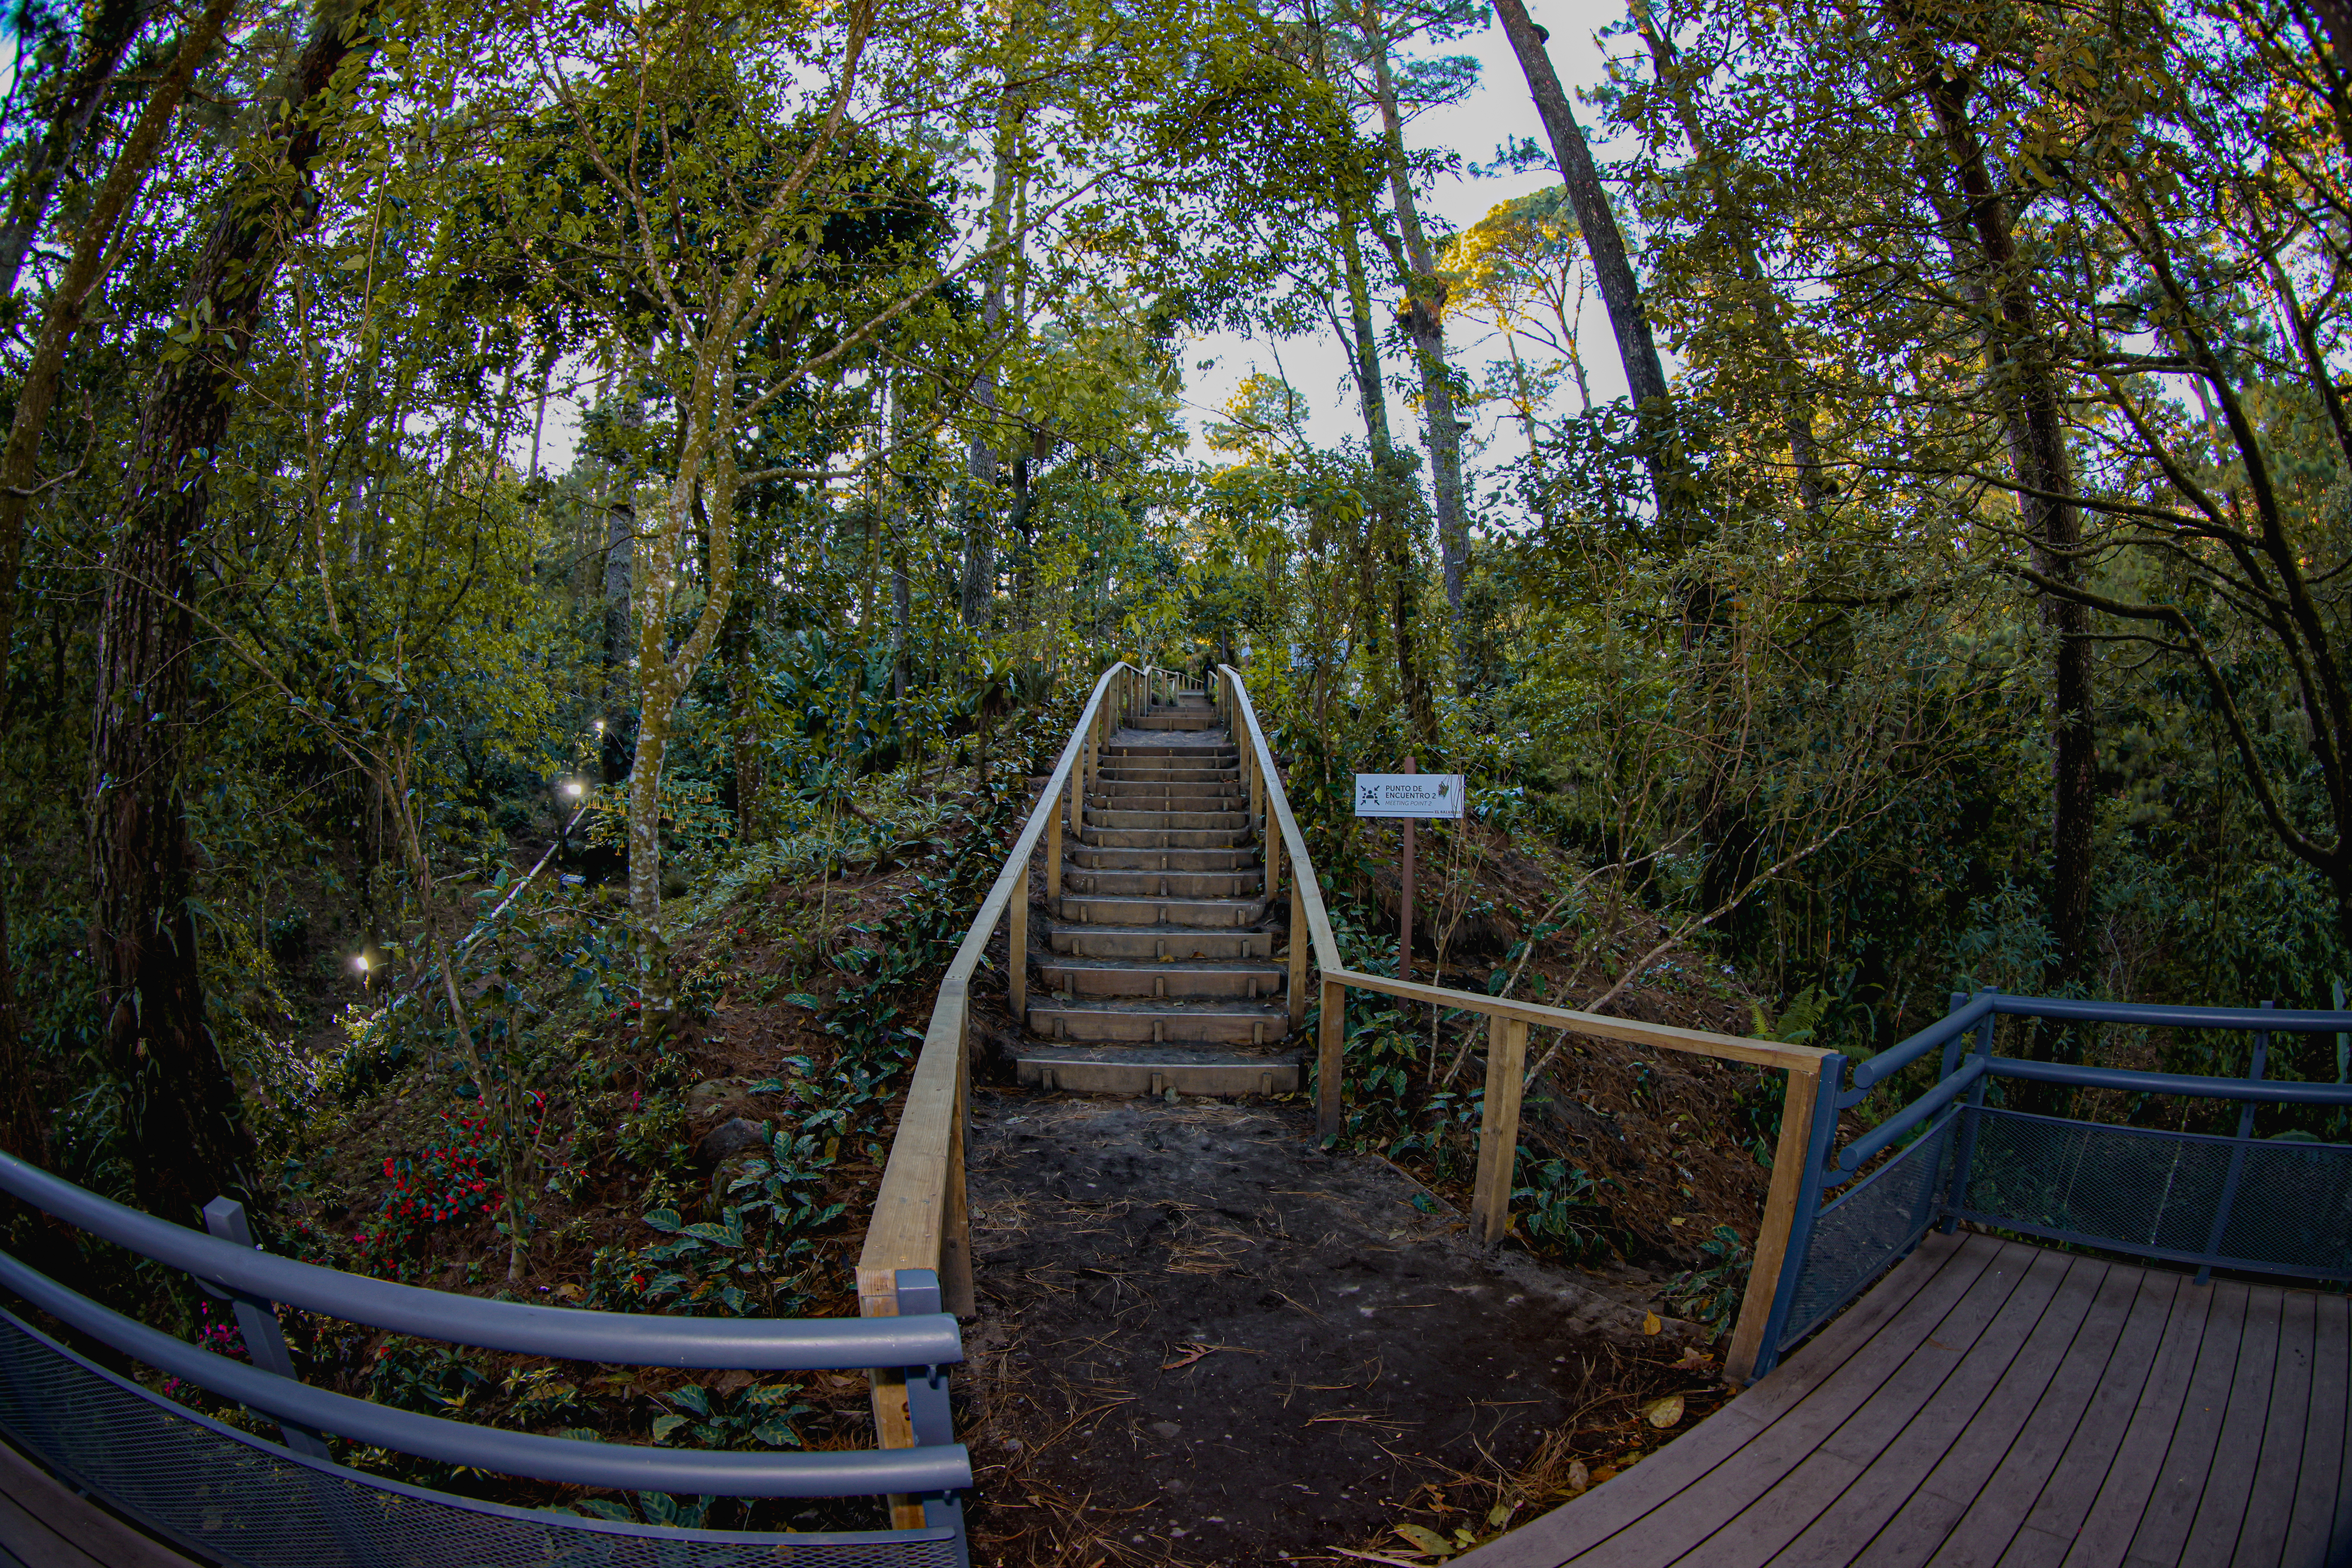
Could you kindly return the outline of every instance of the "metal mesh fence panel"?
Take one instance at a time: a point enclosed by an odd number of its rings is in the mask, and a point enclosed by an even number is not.
[[[1783,1350],[1803,1339],[1917,1243],[1937,1215],[1957,1120],[1948,1116],[1819,1213],[1780,1342]]]
[[[5,1313],[0,1313],[0,1429],[21,1447],[131,1519],[202,1557],[243,1568],[955,1568],[960,1554],[951,1531],[851,1534],[749,1534],[628,1527],[466,1500],[310,1463],[194,1414],[90,1364]]]
[[[1988,1109],[1970,1112],[1979,1123],[1966,1187],[1953,1206],[1967,1218],[2011,1229],[2176,1260],[2322,1278],[2352,1278],[2352,1146],[2234,1138],[2084,1123],[2011,1110]],[[2212,1229],[2227,1194],[2230,1207],[2216,1247]]]

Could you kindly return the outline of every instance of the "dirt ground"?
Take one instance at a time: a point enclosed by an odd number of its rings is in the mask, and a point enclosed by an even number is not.
[[[959,1422],[976,1468],[975,1563],[1252,1564],[1292,1561],[1434,1560],[1437,1548],[1490,1537],[1613,1471],[1713,1409],[1725,1396],[1700,1330],[1664,1317],[1657,1280],[1633,1268],[1591,1273],[1547,1267],[1517,1249],[1487,1254],[1468,1242],[1466,1219],[1386,1161],[1320,1152],[1304,1108],[1022,1096],[982,1091],[975,1099],[969,1173],[981,1311],[968,1331],[970,1415]]]

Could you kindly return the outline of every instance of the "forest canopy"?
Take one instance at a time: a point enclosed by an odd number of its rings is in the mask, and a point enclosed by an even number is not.
[[[940,827],[932,789],[952,779],[991,816],[1109,660],[1242,670],[1272,726],[1341,923],[1360,933],[1395,918],[1389,842],[1346,813],[1348,773],[1417,763],[1467,774],[1478,825],[1547,868],[1525,909],[1480,890],[1475,835],[1443,840],[1423,928],[1454,984],[1515,985],[1538,948],[1559,961],[1546,998],[1606,1012],[1695,976],[1754,1004],[1758,1029],[1867,1056],[1977,987],[2139,1000],[2326,1005],[2352,975],[2352,414],[2351,15],[2301,0],[1886,0],[1844,6],[1663,0],[1538,25],[1518,0],[914,4],[898,0],[668,0],[447,6],[426,0],[18,0],[5,111],[0,542],[0,1146],[184,1221],[217,1193],[262,1194],[310,1096],[425,1051],[475,1106],[513,1270],[528,1268],[548,1071],[575,1004],[642,1014],[648,1043],[692,1017],[719,891],[782,868],[878,863]],[[1484,92],[1531,115],[1502,149],[1433,143],[1427,118]],[[1274,356],[1202,416],[1194,355],[1213,333]],[[1346,364],[1344,436],[1319,418],[1329,389],[1281,374],[1280,349],[1315,342]],[[1506,171],[1542,177],[1454,225],[1451,195]],[[1591,47],[1607,68],[1576,95],[1553,63]],[[2320,1047],[2273,1074],[2340,1078]],[[1500,36],[1509,76],[1465,50]]]

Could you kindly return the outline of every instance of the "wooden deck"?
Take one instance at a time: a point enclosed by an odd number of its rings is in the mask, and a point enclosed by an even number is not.
[[[1578,1500],[1455,1563],[1458,1568],[1759,1568],[1765,1564],[2042,1568],[2147,1568],[2177,1564],[2330,1568],[2352,1563],[2352,1464],[2347,1464],[2347,1305],[2345,1296],[2227,1281],[2200,1287],[2186,1274],[2105,1262],[1979,1237],[1930,1235],[1916,1252],[1787,1363],[1677,1441]]]
[[[196,1564],[132,1528],[68,1487],[7,1444],[0,1441],[0,1568],[199,1568]]]

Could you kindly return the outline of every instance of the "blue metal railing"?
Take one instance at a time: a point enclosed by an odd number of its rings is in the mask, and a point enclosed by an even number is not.
[[[834,1320],[722,1320],[615,1313],[485,1300],[352,1275],[262,1252],[250,1243],[240,1206],[223,1199],[207,1208],[208,1236],[128,1208],[2,1154],[0,1190],[90,1234],[187,1273],[208,1290],[232,1298],[250,1364],[196,1346],[104,1307],[0,1252],[0,1289],[99,1345],[280,1424],[282,1447],[208,1421],[67,1349],[16,1312],[0,1311],[0,1431],[151,1529],[226,1560],[259,1565],[416,1562],[445,1542],[460,1563],[495,1562],[521,1521],[530,1542],[593,1543],[601,1562],[673,1561],[705,1565],[776,1562],[779,1551],[816,1564],[968,1563],[960,1494],[972,1484],[969,1455],[953,1438],[946,1369],[963,1360],[959,1326],[941,1308],[936,1274],[909,1268],[898,1277],[902,1316]],[[296,1376],[275,1315],[279,1304],[405,1335],[560,1360],[608,1364],[765,1372],[884,1369],[904,1373],[918,1446],[875,1450],[750,1452],[675,1449],[511,1431],[417,1414],[310,1386]],[[925,1528],[827,1534],[675,1531],[613,1524],[561,1512],[509,1509],[404,1486],[331,1463],[325,1435],[422,1459],[545,1482],[643,1493],[748,1499],[892,1497],[922,1500]],[[294,1545],[282,1527],[246,1529],[244,1556],[210,1535],[199,1542],[135,1474],[112,1475],[119,1445],[146,1445],[148,1475],[184,1458],[193,1468],[219,1468],[224,1442],[253,1448],[226,1461],[274,1479],[287,1496],[247,1495],[240,1504],[261,1512],[309,1510],[317,1528]],[[121,1443],[44,1419],[61,1379],[119,1413]],[[384,1519],[406,1531],[398,1542],[369,1534]]]
[[[1990,991],[1954,997],[1947,1016],[1850,1070],[1843,1055],[1825,1058],[1801,1193],[1755,1375],[1853,1300],[1936,1226],[1948,1232],[1962,1219],[2009,1232],[2195,1267],[2201,1281],[2216,1268],[2319,1280],[2352,1280],[2352,1145],[2252,1136],[2260,1105],[2352,1106],[2352,1083],[2281,1082],[2265,1078],[2272,1035],[2352,1032],[2352,1012],[2161,1006],[2017,996]],[[1993,1039],[2000,1016],[2156,1028],[2242,1031],[2254,1037],[2246,1075],[2229,1078],[2094,1067],[1996,1057]],[[1987,1101],[1992,1086],[2007,1081],[2241,1103],[2235,1136],[2075,1120]],[[1939,1074],[1931,1088],[1842,1148],[1835,1147],[1838,1116],[1940,1047]]]

